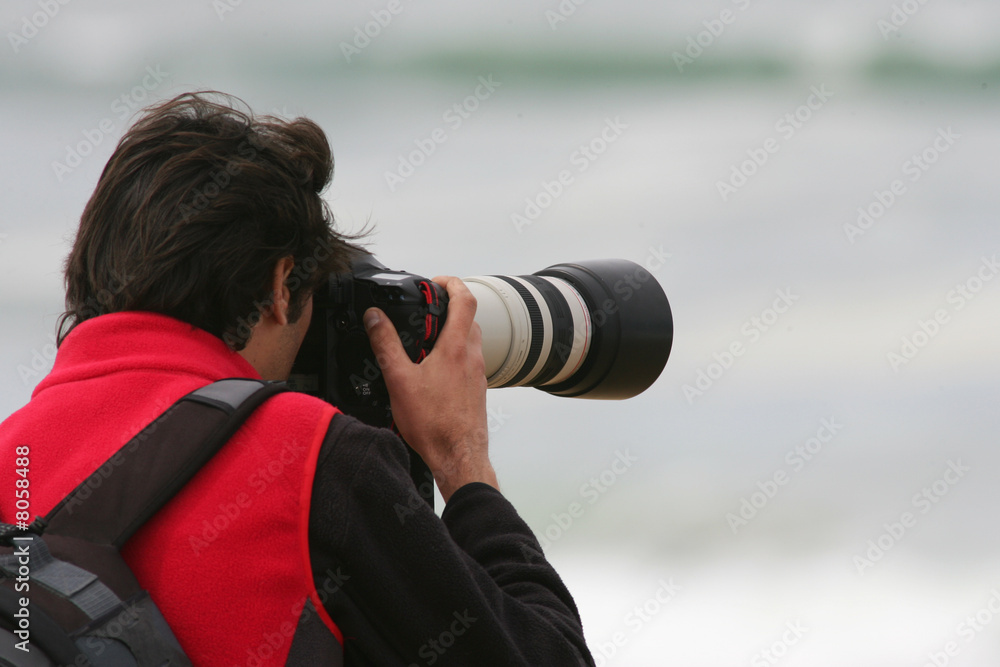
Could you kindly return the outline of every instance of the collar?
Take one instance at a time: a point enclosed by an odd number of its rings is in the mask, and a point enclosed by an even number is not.
[[[31,397],[51,386],[129,371],[160,371],[198,376],[208,382],[229,377],[261,378],[253,366],[237,353],[232,351],[220,338],[190,324],[162,314],[137,311],[127,311],[102,315],[82,322],[69,333],[60,346],[51,372],[36,387]]]

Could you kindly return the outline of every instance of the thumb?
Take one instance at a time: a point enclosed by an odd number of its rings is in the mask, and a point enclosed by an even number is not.
[[[412,364],[402,345],[401,341],[391,320],[379,308],[368,308],[363,317],[363,322],[367,332],[372,349],[375,354],[377,363],[386,377],[394,376],[401,372],[404,364]]]

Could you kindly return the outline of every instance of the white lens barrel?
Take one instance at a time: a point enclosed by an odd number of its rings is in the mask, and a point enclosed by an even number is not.
[[[580,368],[589,351],[592,335],[590,313],[583,298],[570,284],[558,278],[531,276],[475,276],[463,280],[478,301],[476,319],[483,333],[483,349],[488,387],[519,386],[536,386],[561,382],[569,378]]]
[[[527,308],[512,287],[500,279],[490,276],[479,276],[463,279],[477,301],[475,320],[483,332],[483,351],[485,363],[485,371],[489,387],[500,386],[513,377],[526,357],[531,333]]]

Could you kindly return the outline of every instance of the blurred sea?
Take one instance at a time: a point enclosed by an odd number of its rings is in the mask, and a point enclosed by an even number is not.
[[[1000,58],[995,48],[999,13],[990,4],[928,5],[885,40],[876,23],[893,5],[783,2],[740,9],[741,2],[667,8],[588,4],[552,31],[543,9],[524,2],[472,11],[457,3],[406,9],[348,63],[341,47],[379,6],[337,10],[317,2],[265,8],[245,2],[220,18],[210,2],[189,2],[169,13],[113,2],[93,7],[70,5],[19,52],[0,61],[0,177],[5,193],[0,220],[0,418],[19,408],[51,363],[51,335],[61,308],[61,266],[84,204],[133,107],[201,87],[235,93],[259,113],[311,117],[327,130],[338,166],[328,200],[344,230],[374,222],[373,247],[385,265],[425,274],[529,273],[564,260],[620,256],[643,264],[670,255],[652,272],[671,300],[677,338],[661,380],[637,399],[612,403],[558,399],[530,389],[491,391],[492,450],[504,490],[538,534],[576,597],[599,665],[921,666],[954,642],[948,665],[982,666],[1000,663],[1000,622],[988,606],[1000,588],[996,435],[1000,338],[1000,282],[991,266],[1000,249],[998,185]],[[672,56],[726,7],[739,19],[680,72]],[[573,181],[530,225],[512,222],[565,169]],[[439,127],[446,137],[401,184],[386,178]],[[611,122],[625,129],[583,169],[579,154]],[[866,230],[844,230],[891,191],[895,180],[903,186]],[[96,146],[67,172],[52,166],[87,140]],[[894,365],[889,356],[931,329],[912,359]],[[7,30],[34,5],[13,3],[0,13]],[[781,293],[792,303],[783,314],[769,312]],[[718,182],[734,185],[724,200]],[[726,358],[734,342],[744,354]]]

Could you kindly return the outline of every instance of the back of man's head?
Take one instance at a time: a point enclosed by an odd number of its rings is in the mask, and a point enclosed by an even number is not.
[[[75,325],[103,313],[139,310],[157,312],[191,323],[225,340],[236,351],[245,347],[248,331],[270,305],[274,268],[279,259],[291,255],[296,267],[286,282],[291,294],[290,320],[296,321],[307,298],[330,272],[345,269],[349,244],[332,229],[332,216],[320,194],[332,177],[333,158],[324,133],[314,122],[302,118],[286,121],[270,117],[257,118],[235,107],[240,101],[217,93],[187,93],[151,108],[123,136],[105,168],[81,218],[79,230],[66,265],[66,311],[60,324],[60,342]]]

